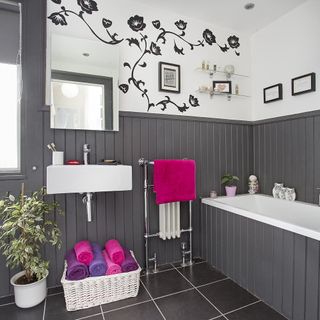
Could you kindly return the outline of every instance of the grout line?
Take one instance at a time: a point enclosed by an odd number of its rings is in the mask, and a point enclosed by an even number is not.
[[[166,320],[166,319],[159,307],[155,301],[146,287],[142,281],[140,280],[141,283],[147,292],[151,299],[154,304],[158,310],[164,320]]]
[[[220,314],[221,315],[223,316],[223,313],[209,300],[206,296],[201,293],[199,289],[193,285],[189,279],[188,279],[176,268],[175,268],[184,279],[191,284],[191,285],[205,300],[211,304],[209,305],[212,305]]]
[[[100,308],[103,320],[106,320],[104,316],[104,313],[101,305],[100,304]]]
[[[90,315],[75,319],[76,320],[81,320],[90,319],[92,317],[96,316],[101,315],[101,313],[98,313]],[[87,310],[85,309],[81,309],[79,310],[74,310],[76,311]],[[73,312],[72,310],[71,312]]]
[[[44,302],[43,315],[42,320],[45,320],[46,307],[47,299],[45,299]]]
[[[192,290],[194,290],[194,288],[190,288],[176,292],[165,295],[158,297],[154,298],[154,300],[157,300],[168,297],[178,294],[186,292]]]
[[[64,294],[64,292],[60,292],[56,293],[47,295],[47,297],[56,296],[57,295]]]
[[[196,286],[196,288],[200,288],[210,285],[224,281],[229,280],[231,279],[228,277],[225,278],[221,279],[208,283],[202,285]]]
[[[3,304],[2,305],[1,303],[0,308],[3,307],[10,305],[15,304],[15,302],[11,302]]]
[[[225,316],[232,313],[243,309],[256,304],[262,302],[261,300],[258,300],[254,302],[238,308],[227,312],[224,314]]]
[[[111,312],[120,310],[125,309],[130,307],[135,306],[149,302],[153,301],[151,299],[149,300],[144,301],[131,304],[120,307],[113,309],[111,309],[107,311],[103,311],[103,313],[111,313]]]

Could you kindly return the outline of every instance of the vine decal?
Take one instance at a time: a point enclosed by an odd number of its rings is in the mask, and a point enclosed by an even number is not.
[[[73,15],[79,18],[88,28],[93,35],[99,40],[108,45],[118,45],[121,43],[127,43],[129,47],[135,48],[140,53],[137,59],[134,63],[124,62],[123,67],[129,70],[129,77],[126,83],[119,84],[119,88],[124,95],[129,91],[131,85],[141,94],[142,98],[146,100],[147,107],[147,111],[154,107],[160,107],[163,112],[169,107],[167,106],[172,106],[182,113],[187,111],[191,107],[198,107],[199,103],[198,99],[190,93],[188,100],[180,105],[171,100],[170,96],[165,96],[164,99],[158,102],[153,102],[146,87],[146,82],[137,77],[137,70],[147,68],[146,56],[162,56],[161,46],[167,44],[169,38],[173,40],[173,51],[179,55],[186,55],[186,47],[192,50],[207,45],[211,46],[216,45],[221,51],[225,53],[231,49],[237,56],[241,55],[238,49],[240,47],[239,38],[234,35],[228,36],[227,43],[221,44],[218,43],[213,32],[209,29],[204,30],[200,39],[195,41],[189,41],[186,37],[187,22],[180,19],[173,23],[177,30],[170,30],[163,27],[160,20],[156,20],[152,21],[153,27],[160,32],[154,40],[150,40],[148,36],[145,32],[147,26],[142,16],[136,15],[130,17],[127,21],[128,26],[134,33],[134,37],[123,38],[119,38],[118,34],[110,31],[112,24],[111,20],[103,18],[101,23],[107,34],[107,38],[101,38],[89,24],[85,18],[86,14],[90,15],[99,10],[97,2],[93,0],[76,0],[81,10],[78,12],[66,9],[63,5],[60,11],[54,12],[48,17],[55,25],[66,26],[68,25],[67,21],[69,16]],[[51,0],[56,4],[60,5],[63,0]]]

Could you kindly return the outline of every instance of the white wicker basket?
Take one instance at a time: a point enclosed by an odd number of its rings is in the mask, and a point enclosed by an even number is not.
[[[140,274],[141,270],[140,265],[137,270],[130,272],[98,277],[90,277],[82,280],[74,281],[66,280],[66,264],[61,281],[64,291],[66,305],[66,309],[69,311],[84,309],[111,302],[137,296],[138,294],[140,282]]]

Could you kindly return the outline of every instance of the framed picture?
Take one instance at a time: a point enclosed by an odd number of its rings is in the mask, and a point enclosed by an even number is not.
[[[172,64],[171,63],[159,62],[159,91],[175,93],[180,93],[181,87],[181,80],[180,65]]]
[[[213,91],[215,92],[231,94],[232,92],[232,86],[231,81],[213,81]]]
[[[280,83],[278,84],[264,88],[264,95],[263,93],[264,99],[264,103],[268,103],[280,100],[284,99],[283,98],[283,87],[282,83]]]
[[[292,96],[297,95],[315,91],[316,89],[316,78],[315,73],[310,73],[305,75],[294,78],[291,80],[292,90]]]

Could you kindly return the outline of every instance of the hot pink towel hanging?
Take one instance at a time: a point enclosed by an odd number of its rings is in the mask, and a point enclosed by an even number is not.
[[[196,199],[196,164],[194,160],[154,160],[154,191],[156,194],[156,203],[159,204],[174,202],[180,202],[192,200]]]

